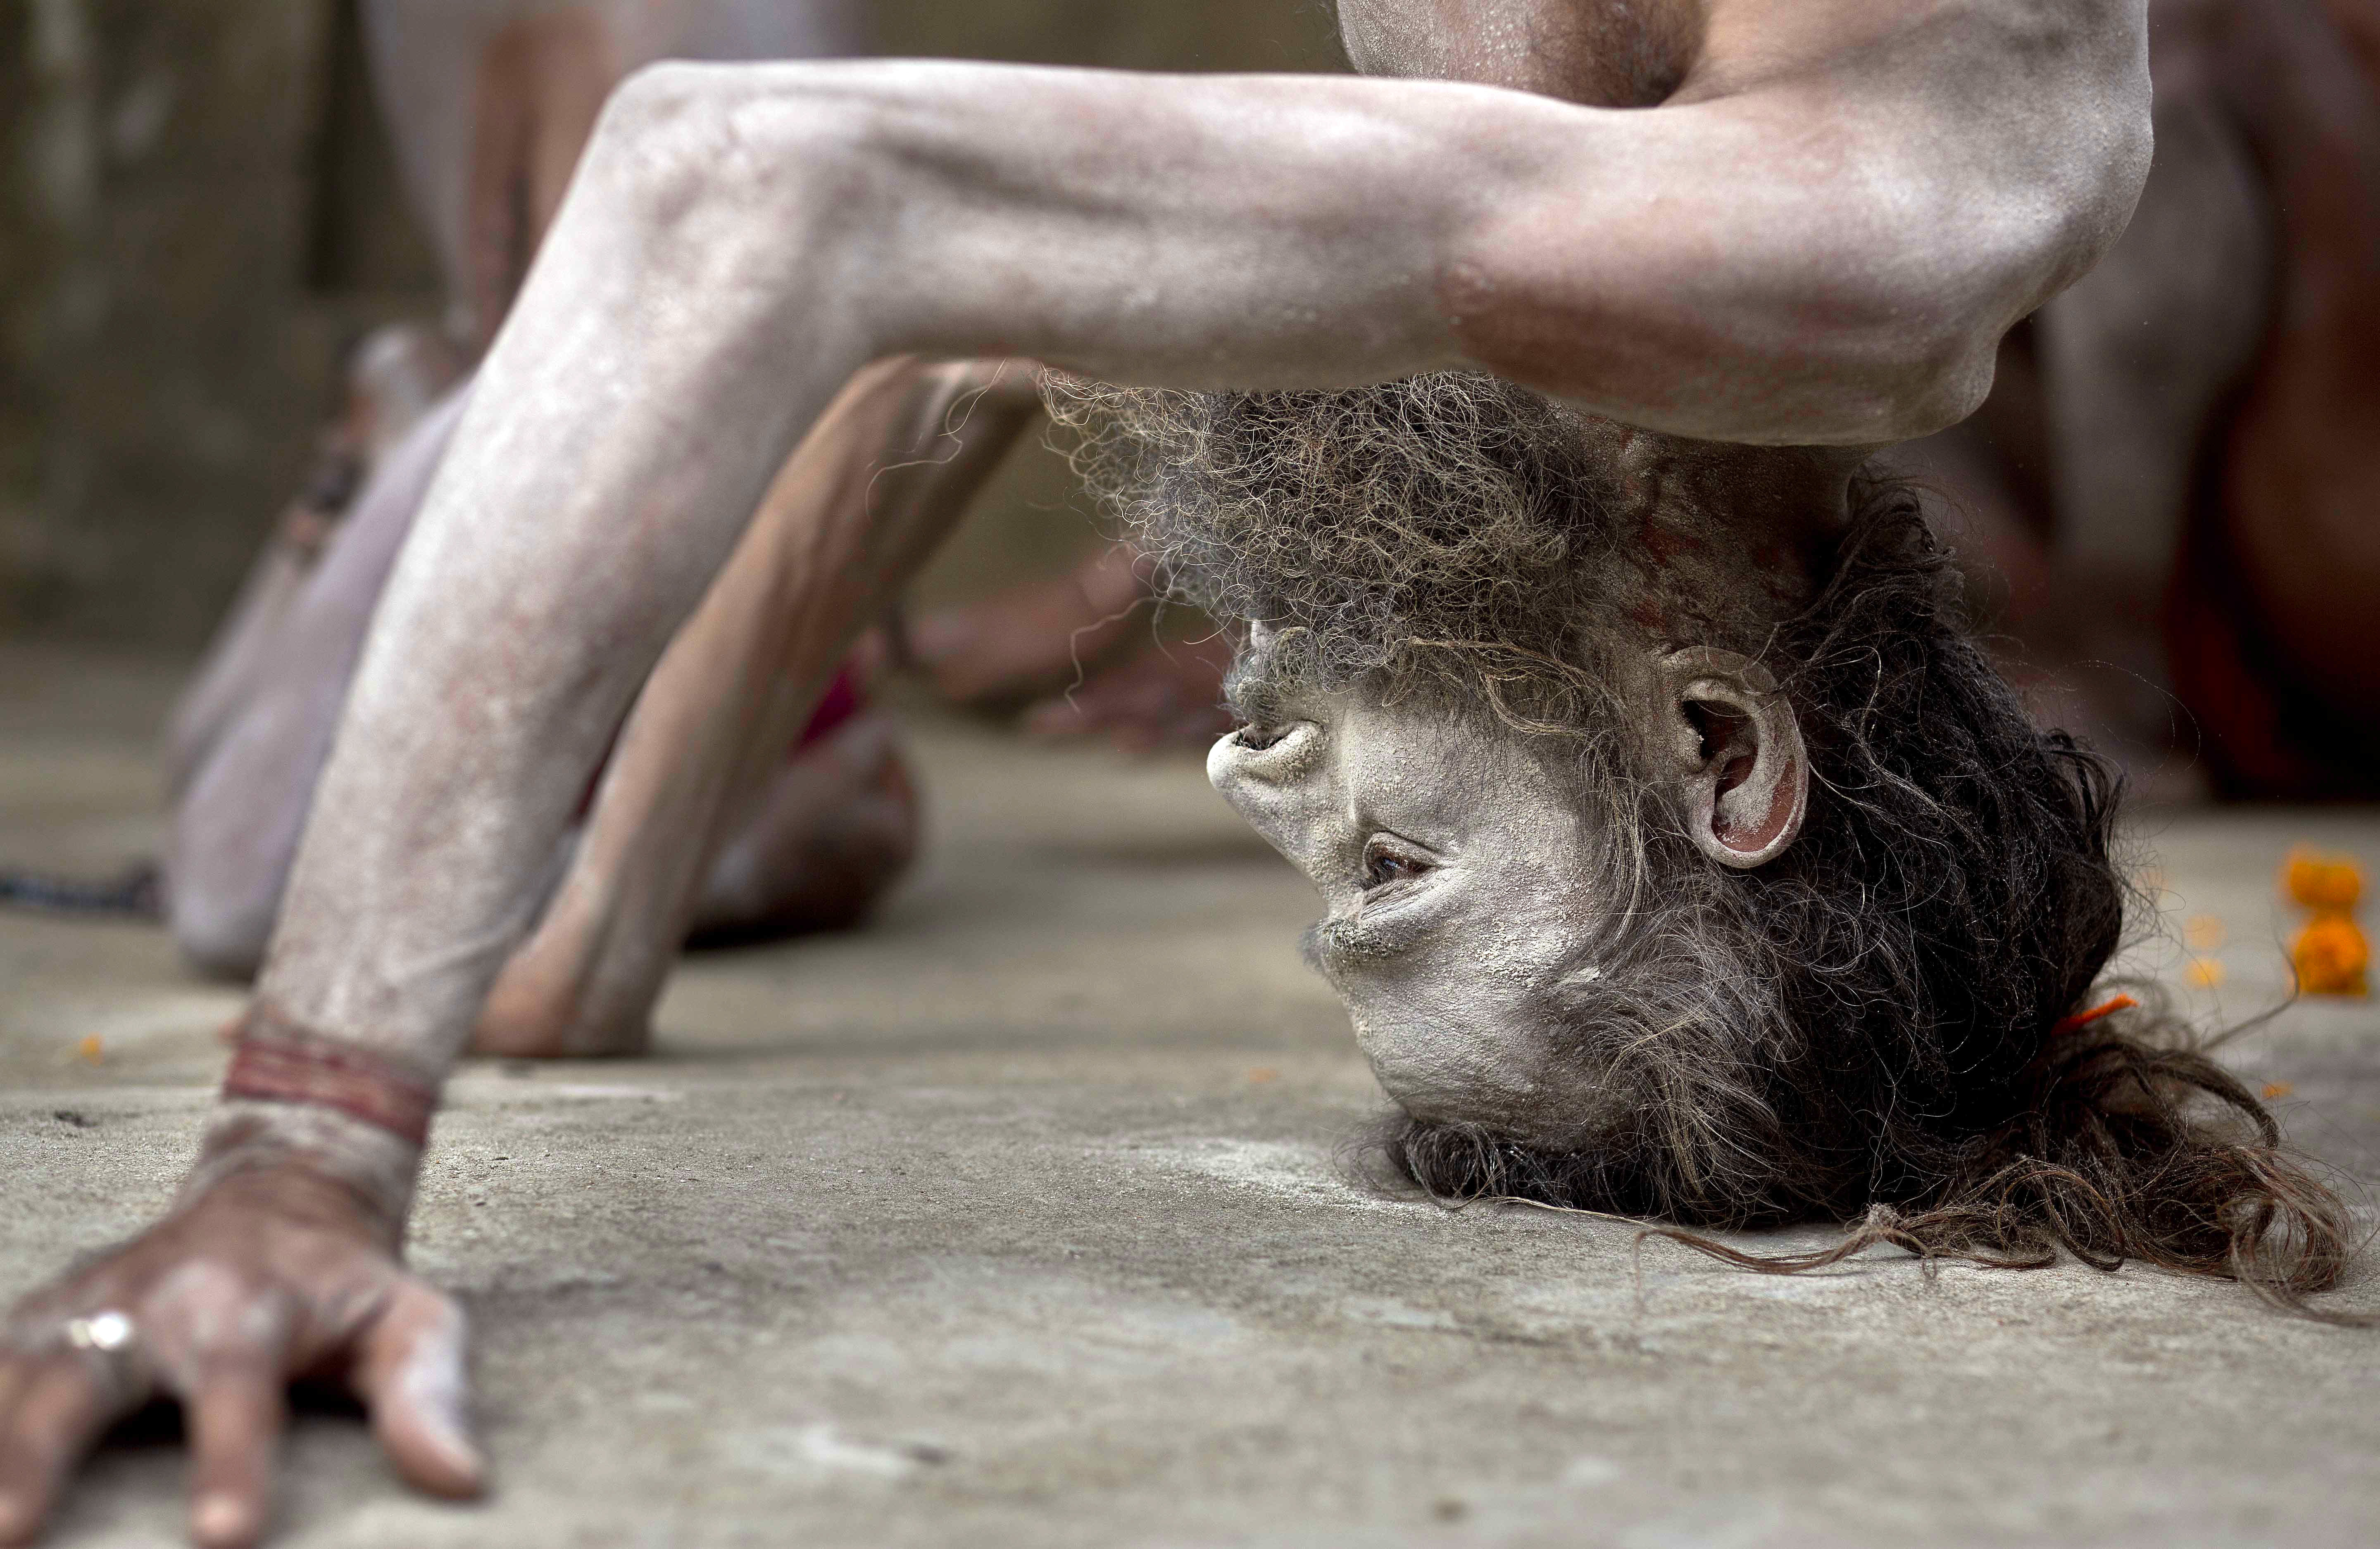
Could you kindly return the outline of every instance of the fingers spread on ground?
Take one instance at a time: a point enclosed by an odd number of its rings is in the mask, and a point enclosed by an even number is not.
[[[274,1457],[285,1417],[285,1374],[278,1361],[248,1358],[218,1362],[200,1374],[186,1399],[193,1456],[190,1524],[193,1539],[206,1549],[244,1549],[261,1537],[270,1517]]]
[[[42,1525],[65,1477],[102,1430],[137,1398],[129,1395],[113,1397],[93,1360],[73,1351],[66,1350],[33,1359],[18,1381],[12,1403],[0,1415],[0,1545],[29,1542]]]
[[[354,1383],[370,1409],[375,1432],[400,1471],[419,1488],[452,1498],[474,1497],[486,1487],[486,1464],[468,1424],[467,1328],[464,1313],[451,1300],[418,1281],[407,1281],[399,1289],[376,1324],[366,1333]]]

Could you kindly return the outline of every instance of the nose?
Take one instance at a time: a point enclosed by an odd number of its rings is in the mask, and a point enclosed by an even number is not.
[[[1220,739],[1210,752],[1208,761],[1209,781],[1229,796],[1231,783],[1250,782],[1281,788],[1300,783],[1314,772],[1322,753],[1323,732],[1319,723],[1310,720],[1298,720],[1269,728],[1245,727]]]
[[[1302,720],[1259,731],[1247,728],[1220,740],[1208,753],[1208,770],[1211,783],[1269,842],[1294,862],[1304,847],[1298,841],[1318,804],[1327,803],[1327,736],[1318,722]]]

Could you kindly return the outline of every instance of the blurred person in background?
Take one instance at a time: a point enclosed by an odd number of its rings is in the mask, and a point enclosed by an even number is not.
[[[2129,231],[2096,270],[2008,335],[1991,397],[1971,420],[1896,454],[1941,493],[1955,534],[1999,599],[2007,650],[2045,711],[2122,758],[2150,796],[2312,801],[2380,798],[2380,629],[2369,612],[2380,585],[2380,3],[2359,0],[2156,0],[2150,12],[2157,153]]]

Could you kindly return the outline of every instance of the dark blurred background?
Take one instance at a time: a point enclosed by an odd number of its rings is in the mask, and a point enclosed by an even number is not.
[[[372,91],[357,0],[0,0],[0,635],[180,651],[201,644],[306,468],[318,428],[334,409],[342,355],[374,322],[437,319],[443,305],[438,268],[405,198]],[[1195,70],[1343,68],[1328,0],[1202,0],[1196,5],[1116,0],[875,0],[876,46],[883,54]],[[1092,540],[1086,521],[1051,517],[1066,495],[1052,456],[1019,456],[978,517],[922,587],[929,600],[1000,586]]]

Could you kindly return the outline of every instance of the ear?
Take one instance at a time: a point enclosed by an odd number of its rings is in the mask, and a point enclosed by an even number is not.
[[[1654,737],[1681,788],[1691,837],[1709,857],[1730,867],[1747,869],[1767,863],[1791,846],[1801,830],[1808,800],[1808,762],[1795,713],[1769,671],[1749,658],[1714,647],[1694,647],[1654,659]]]

